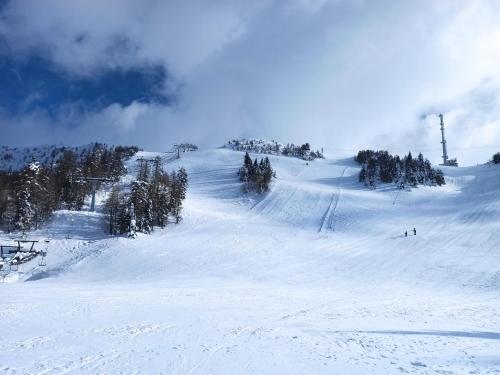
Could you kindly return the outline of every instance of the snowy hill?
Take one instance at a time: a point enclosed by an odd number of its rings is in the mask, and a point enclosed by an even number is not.
[[[244,153],[224,148],[183,154],[180,159],[169,159],[166,168],[186,167],[189,177],[189,191],[184,207],[183,222],[133,240],[105,235],[100,213],[59,211],[49,226],[33,234],[40,238],[50,237],[47,271],[20,275],[21,282],[1,285],[0,314],[3,334],[0,343],[0,364],[4,373],[74,373],[257,374],[307,374],[494,373],[500,369],[500,167],[443,168],[447,184],[441,187],[421,187],[404,192],[388,186],[371,191],[356,181],[359,167],[351,158],[328,158],[310,163],[295,158],[269,156],[277,175],[267,195],[243,195],[236,173],[242,163]],[[134,173],[134,158],[158,154],[141,152],[128,161],[128,171]],[[418,235],[405,238],[403,232],[415,228]]]
[[[49,145],[33,147],[18,147],[0,146],[0,171],[7,171],[11,170],[16,171],[21,169],[32,161],[36,161],[45,166],[51,166],[56,164],[58,160],[62,157],[65,151],[70,151],[74,152],[80,162],[86,155],[86,154],[97,146],[102,146],[107,149],[109,146],[97,143],[91,143],[86,145],[69,147],[60,145]],[[129,152],[131,147],[120,147],[125,151]]]
[[[69,147],[53,145],[20,148],[16,147],[0,146],[0,171],[19,170],[29,163],[34,159],[43,165],[52,165],[58,161],[63,154],[65,150],[71,150],[81,157],[87,152],[92,149],[93,144],[75,147]]]
[[[289,144],[285,145],[274,140],[267,140],[251,138],[249,139],[241,138],[228,141],[223,147],[238,151],[243,151],[251,153],[264,154],[294,157],[311,161],[317,159],[324,159],[323,153],[318,150],[312,150],[310,144],[306,143],[299,145]]]

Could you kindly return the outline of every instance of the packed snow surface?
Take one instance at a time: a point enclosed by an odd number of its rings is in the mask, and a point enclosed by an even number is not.
[[[39,238],[50,237],[46,270],[26,270],[0,284],[0,374],[137,374],[500,374],[500,167],[444,168],[447,186],[398,191],[389,186],[370,191],[357,182],[358,166],[350,159],[329,158],[312,162],[271,155],[270,160],[278,175],[267,195],[243,195],[236,173],[243,160],[243,153],[225,149],[185,153],[179,160],[166,164],[168,168],[186,167],[190,182],[182,223],[133,239],[107,236],[100,213],[57,211],[52,223],[33,235]]]

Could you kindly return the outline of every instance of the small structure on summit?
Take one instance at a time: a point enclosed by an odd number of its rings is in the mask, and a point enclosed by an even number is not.
[[[441,141],[443,152],[442,159],[443,157],[443,163],[439,165],[447,166],[451,166],[458,167],[458,163],[456,158],[452,159],[449,159],[448,156],[447,151],[445,134],[444,125],[443,114],[439,114],[441,129],[442,141]]]

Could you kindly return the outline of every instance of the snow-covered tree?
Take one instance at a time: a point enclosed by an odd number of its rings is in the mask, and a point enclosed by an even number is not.
[[[407,186],[416,186],[420,184],[427,185],[442,185],[445,183],[443,175],[441,171],[433,168],[430,162],[420,153],[416,159],[412,156],[411,152],[402,159],[398,155],[392,156],[386,151],[361,150],[354,159],[361,164],[361,169],[359,175],[359,181],[372,188],[374,188],[378,182],[387,183],[394,183],[400,188]]]
[[[128,237],[135,238],[137,235],[137,222],[136,217],[134,204],[132,203],[131,202],[127,211],[128,215],[128,221],[129,219],[128,225]]]
[[[269,190],[269,186],[273,176],[275,176],[275,173],[272,168],[269,158],[266,157],[260,160],[260,164],[256,158],[253,163],[248,153],[246,153],[244,159],[243,166],[239,169],[238,174],[240,178],[240,181],[244,182],[243,188],[246,192],[252,190],[261,193]]]
[[[137,230],[143,232],[148,233],[152,231],[153,227],[153,223],[152,202],[149,195],[149,183],[145,181],[134,181],[131,185],[130,202],[131,208],[133,205],[133,211],[135,214],[136,226]]]
[[[177,223],[181,220],[182,203],[185,198],[188,180],[187,172],[182,168],[169,174],[164,172],[159,161],[151,172],[144,173],[139,171],[138,177],[147,179],[133,181],[130,186],[130,194],[117,193],[118,188],[113,189],[105,206],[109,217],[110,232],[119,233],[129,233],[134,238],[136,232],[150,233],[155,226],[163,227],[167,226],[170,217],[174,218]],[[115,217],[113,212],[117,212]]]
[[[108,215],[109,225],[109,234],[116,234],[120,233],[119,217],[120,213],[120,208],[122,201],[120,189],[118,186],[114,186],[111,191],[105,204],[104,209],[105,213]]]
[[[36,162],[32,162],[22,170],[18,178],[16,189],[16,212],[14,220],[14,227],[16,230],[27,231],[36,226],[45,213],[43,209],[44,205],[43,199],[43,195],[46,191],[45,187],[41,184],[44,182],[40,164]]]
[[[28,187],[23,187],[17,194],[16,211],[14,219],[14,229],[23,231],[24,232],[34,227],[35,221],[35,212],[32,206],[31,201],[31,195]]]
[[[182,200],[182,190],[180,181],[179,174],[175,172],[172,172],[171,177],[171,186],[170,195],[169,208],[170,212],[175,219],[176,223],[180,222],[182,218],[181,216]]]
[[[306,160],[313,160],[319,158],[324,158],[322,152],[318,151],[313,152],[310,143],[305,143],[301,145],[288,144],[284,145],[273,140],[269,141],[258,139],[238,139],[228,141],[228,143],[224,146],[239,151],[243,151],[262,154],[280,155],[299,158]]]

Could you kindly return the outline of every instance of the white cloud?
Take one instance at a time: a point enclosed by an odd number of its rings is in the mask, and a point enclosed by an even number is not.
[[[41,2],[36,0],[25,0],[21,1],[10,1],[4,9],[4,16],[0,24],[0,30],[10,43],[10,47],[21,53],[41,48],[50,51],[52,59],[74,73],[88,73],[92,70],[110,66],[130,66],[148,61],[161,62],[177,75],[185,75],[244,32],[244,20],[262,7],[263,2],[255,1],[253,5],[228,1],[198,1],[190,2],[174,0],[168,2],[153,0],[138,2],[134,0],[111,0],[98,2],[82,0],[67,1],[57,0],[49,0]]]
[[[120,133],[126,133],[138,127],[141,116],[147,112],[150,106],[143,103],[133,102],[127,106],[122,106],[118,104],[113,104],[107,107],[98,113],[90,116],[84,121],[90,125],[93,123],[108,124],[116,129]]]
[[[500,106],[494,93],[500,86],[500,72],[497,67],[500,56],[500,4],[488,0],[398,1],[298,0],[286,2],[276,0],[242,1],[152,1],[113,0],[102,2],[48,0],[11,1],[0,24],[0,31],[21,54],[40,46],[51,51],[52,59],[75,74],[91,74],[93,70],[108,66],[132,66],[146,62],[162,63],[184,87],[174,109],[136,103],[128,107],[112,106],[97,114],[70,120],[81,125],[73,133],[83,137],[91,136],[142,143],[145,147],[162,147],[159,140],[189,139],[208,145],[220,144],[227,138],[241,135],[264,136],[289,141],[309,140],[317,146],[352,153],[359,147],[389,147],[427,151],[435,161],[439,161],[439,131],[435,121],[419,119],[422,113],[444,112],[447,120],[450,148],[469,163],[484,160],[488,147],[500,143],[499,124]]]

